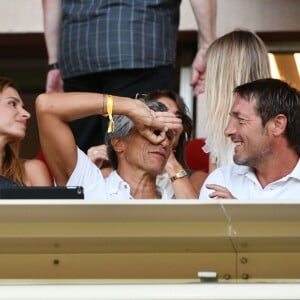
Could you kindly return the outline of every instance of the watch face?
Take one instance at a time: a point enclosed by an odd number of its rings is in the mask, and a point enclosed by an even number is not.
[[[181,170],[169,179],[172,181],[172,182],[176,180],[177,179],[187,176],[187,172],[183,169]]]
[[[187,175],[186,171],[184,170],[180,170],[180,173],[179,171],[178,175],[183,176]]]

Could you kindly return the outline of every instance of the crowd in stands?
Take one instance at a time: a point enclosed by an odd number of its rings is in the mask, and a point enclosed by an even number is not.
[[[0,173],[3,185],[18,186],[58,186],[83,186],[85,199],[94,201],[109,200],[156,199],[242,199],[286,199],[297,198],[297,191],[300,187],[299,143],[300,127],[300,92],[285,81],[271,78],[267,49],[263,41],[251,30],[235,30],[216,39],[216,2],[207,0],[191,0],[198,26],[198,48],[192,68],[192,85],[196,96],[202,93],[207,108],[204,145],[193,151],[192,156],[206,156],[205,168],[195,169],[187,163],[187,147],[193,139],[193,121],[183,99],[175,92],[172,83],[176,53],[176,39],[180,1],[163,0],[153,7],[136,7],[131,0],[124,6],[104,7],[96,0],[87,3],[68,0],[57,1],[43,0],[45,35],[49,66],[45,91],[36,98],[36,112],[43,159],[22,160],[19,156],[20,141],[25,137],[27,122],[30,116],[14,83],[6,78],[0,78],[0,114],[1,166]],[[142,18],[146,24],[139,25]]]

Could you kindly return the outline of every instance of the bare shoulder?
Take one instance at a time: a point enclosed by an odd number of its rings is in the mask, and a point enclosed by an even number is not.
[[[27,186],[46,186],[53,185],[52,182],[48,169],[45,163],[42,161],[38,159],[31,159],[27,160],[24,160],[25,176],[25,182]]]

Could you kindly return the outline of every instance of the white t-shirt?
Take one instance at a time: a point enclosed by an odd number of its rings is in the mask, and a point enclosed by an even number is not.
[[[99,201],[104,200],[132,200],[133,198],[130,193],[130,188],[128,184],[120,177],[116,171],[111,172],[111,173],[107,178],[103,178],[102,174],[98,167],[89,159],[87,155],[78,148],[77,149],[78,157],[76,166],[67,183],[67,186],[82,186],[84,189],[84,199],[91,200]],[[157,189],[161,194],[164,200],[170,199],[170,195],[166,189],[162,189],[157,185]]]
[[[291,173],[280,179],[267,185],[266,187],[262,188],[255,174],[250,167],[244,166],[240,166],[233,164],[219,168],[214,171],[208,176],[201,189],[199,197],[200,200],[212,199],[208,195],[214,191],[206,189],[206,184],[217,184],[226,187],[234,197],[240,200],[275,199],[287,200],[294,199],[300,200],[300,159],[297,164]]]

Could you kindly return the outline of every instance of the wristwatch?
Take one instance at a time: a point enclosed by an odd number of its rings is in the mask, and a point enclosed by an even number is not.
[[[170,177],[171,182],[173,182],[178,179],[182,178],[188,175],[186,171],[183,169],[181,170],[174,175],[175,176]]]
[[[48,67],[48,71],[52,70],[59,69],[59,63],[57,62],[55,63],[49,64]]]

